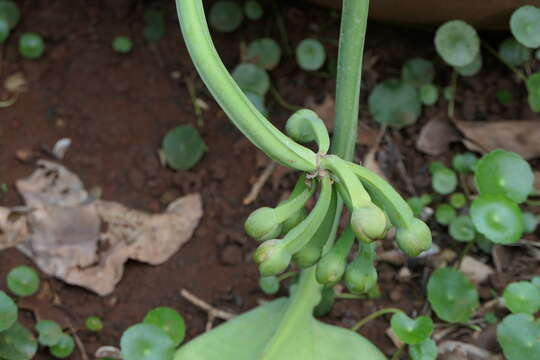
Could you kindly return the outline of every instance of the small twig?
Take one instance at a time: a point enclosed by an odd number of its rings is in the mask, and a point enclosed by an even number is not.
[[[391,359],[392,360],[398,360],[400,357],[406,345],[404,344],[398,348],[394,353]]]
[[[188,77],[184,77],[184,82],[188,91],[194,110],[197,119],[197,123],[200,128],[204,125],[204,120],[202,116],[202,109],[199,103],[194,83],[192,79]]]
[[[270,91],[272,95],[278,104],[285,109],[291,111],[297,111],[301,109],[303,108],[289,103],[285,100],[283,98],[277,89],[273,86],[270,86]]]
[[[253,185],[249,193],[243,200],[243,204],[246,205],[250,204],[257,199],[260,192],[264,185],[271,175],[276,167],[277,164],[274,162],[270,162],[266,167],[255,183]]]
[[[282,274],[277,277],[280,282],[288,278],[296,276],[298,273],[298,271],[290,271]]]
[[[391,313],[403,313],[403,311],[399,309],[395,308],[386,308],[375,312],[369,315],[357,322],[355,326],[353,326],[351,330],[353,331],[357,331],[364,325],[368,322],[380,316]]]
[[[236,315],[232,313],[218,309],[212,306],[196,296],[185,289],[181,289],[181,294],[184,298],[207,313],[206,331],[209,331],[213,325],[213,321],[217,318],[224,320],[229,320],[235,317]]]
[[[70,321],[69,325],[69,329],[74,338],[77,347],[80,353],[83,360],[89,360],[89,358],[85,347],[83,343],[79,337],[77,333],[77,330],[74,328],[72,323]]]
[[[484,41],[482,41],[482,46],[484,46],[491,54],[497,58],[512,71],[516,74],[519,79],[526,83],[528,79],[527,78],[524,74],[515,67],[502,58],[495,49],[488,44]]]

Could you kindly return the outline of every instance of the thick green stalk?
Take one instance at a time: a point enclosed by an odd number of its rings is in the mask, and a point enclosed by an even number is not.
[[[203,6],[201,0],[176,0],[178,15],[183,35],[190,55],[200,75],[216,100],[239,130],[253,143],[275,161],[289,167],[308,172],[313,172],[317,166],[316,156],[314,152],[295,142],[277,129],[258,111],[240,89],[223,64],[212,42],[205,18]]]

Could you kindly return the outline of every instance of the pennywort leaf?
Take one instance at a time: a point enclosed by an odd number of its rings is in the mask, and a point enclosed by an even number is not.
[[[376,121],[384,125],[399,128],[415,123],[421,112],[421,103],[418,91],[415,86],[411,84],[398,79],[388,79],[376,85],[370,94],[368,100],[369,110]]]
[[[212,27],[218,31],[227,33],[232,32],[239,28],[243,20],[243,10],[236,2],[227,0],[221,0],[214,3],[210,9],[209,18],[209,22]]]
[[[281,49],[277,42],[270,38],[261,38],[250,43],[247,48],[246,53],[246,59],[265,69],[270,70],[274,69],[279,63],[281,56]]]
[[[18,315],[18,310],[16,305],[14,301],[7,294],[0,290],[0,332],[8,329],[16,322]]]
[[[510,283],[505,289],[503,295],[507,308],[514,313],[522,313],[533,314],[540,310],[540,289],[530,282],[524,281]]]
[[[461,215],[452,220],[449,227],[449,233],[453,239],[463,242],[472,242],[475,238],[476,232],[475,227],[469,215]]]
[[[468,152],[464,153],[455,155],[452,160],[452,165],[454,169],[460,173],[466,174],[473,172],[477,162],[479,158],[475,154]]]
[[[419,344],[409,346],[409,354],[412,360],[436,360],[438,353],[438,349],[436,344],[430,337],[423,342]]]
[[[296,59],[299,66],[304,70],[310,71],[314,71],[320,69],[324,63],[326,59],[326,52],[324,47],[320,41],[316,39],[310,38],[305,39],[299,43],[296,49]]]
[[[258,20],[262,17],[264,12],[262,7],[258,1],[254,0],[249,0],[244,3],[244,12],[247,18],[251,20]]]
[[[37,273],[33,268],[26,266],[17,266],[10,271],[7,276],[7,285],[10,291],[19,296],[25,297],[26,296],[30,296],[34,294],[38,291],[40,282],[39,277]]]
[[[33,358],[37,351],[38,345],[34,337],[27,329],[17,322],[15,322],[10,328],[0,333],[0,358],[10,360],[29,360]]]
[[[518,41],[525,46],[531,48],[535,48],[540,47],[540,8],[530,5],[526,5],[517,9],[511,16],[510,23],[511,32]]]
[[[499,46],[498,53],[502,60],[513,66],[520,66],[527,62],[530,58],[531,54],[531,50],[520,43],[512,37],[503,41]]]
[[[540,320],[535,320],[533,316],[529,314],[522,314],[513,314],[506,317],[497,328],[497,339],[503,350],[505,357],[509,360],[516,360],[540,358]]]
[[[407,344],[412,345],[420,344],[426,340],[431,334],[433,330],[433,323],[430,317],[425,316],[421,316],[415,319],[409,317],[403,313],[397,313],[392,316],[391,323],[392,331],[398,336],[400,340]]]
[[[174,342],[165,331],[155,325],[147,324],[136,324],[125,331],[121,338],[120,345],[122,355],[124,359],[135,360],[172,360],[175,347]]]
[[[162,150],[168,165],[175,170],[186,170],[192,168],[201,158],[207,149],[205,144],[198,132],[194,127],[187,125],[183,125],[175,128],[168,132],[164,138],[162,144]]]
[[[251,92],[263,96],[267,93],[270,88],[270,78],[265,70],[253,64],[249,63],[244,63],[236,66],[232,73],[233,78],[241,89],[245,92]]]
[[[435,213],[435,217],[438,223],[444,225],[448,225],[457,217],[457,213],[455,208],[448,204],[440,204],[436,209]]]
[[[445,195],[452,193],[457,188],[458,180],[455,172],[441,164],[438,166],[434,166],[430,167],[430,171],[432,175],[432,186],[435,191],[440,194]]]
[[[73,352],[75,347],[75,343],[72,336],[64,333],[59,339],[58,343],[50,347],[49,348],[50,353],[55,357],[60,359],[64,359],[70,356]]]
[[[474,224],[477,230],[494,243],[505,244],[513,243],[519,240],[523,232],[524,223],[523,216],[519,207],[507,198],[501,195],[481,195],[472,202],[470,213]]]
[[[39,320],[36,325],[36,329],[38,333],[38,341],[41,345],[46,346],[52,346],[57,344],[60,340],[63,334],[63,331],[59,324],[54,321],[50,320]]]
[[[437,101],[439,97],[439,91],[438,87],[433,84],[429,83],[430,84],[425,84],[420,87],[419,89],[420,97],[422,104],[427,105],[434,105]]]
[[[480,52],[480,40],[476,31],[472,26],[461,20],[452,20],[440,26],[436,32],[435,41],[436,49],[439,54],[449,65],[461,67],[472,63]]]
[[[417,57],[408,60],[402,67],[401,77],[403,81],[408,82],[418,87],[432,83],[434,79],[435,74],[435,70],[434,66],[432,62],[423,58]]]
[[[174,309],[167,307],[159,307],[148,312],[143,321],[144,324],[148,324],[156,326],[164,331],[173,341],[175,347],[181,344],[185,336],[185,323],[183,317]]]

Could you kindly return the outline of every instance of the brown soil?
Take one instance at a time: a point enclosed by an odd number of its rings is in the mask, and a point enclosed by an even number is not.
[[[16,180],[31,173],[35,167],[16,158],[17,150],[29,150],[41,155],[59,139],[68,136],[73,142],[63,163],[82,178],[87,188],[100,187],[104,199],[117,201],[134,208],[154,212],[164,210],[167,199],[193,192],[202,192],[205,215],[193,238],[168,262],[156,268],[130,261],[115,294],[103,298],[42,275],[63,304],[62,309],[79,328],[87,316],[96,315],[104,319],[106,328],[96,335],[81,329],[79,334],[90,355],[101,345],[117,345],[123,331],[143,318],[147,311],[159,305],[177,308],[186,319],[189,339],[203,332],[206,320],[204,314],[180,296],[180,289],[185,288],[216,306],[236,312],[243,312],[255,306],[258,299],[267,297],[257,288],[258,274],[249,257],[256,245],[243,233],[243,220],[254,208],[275,203],[292,182],[293,175],[286,175],[274,190],[268,183],[255,203],[244,207],[241,202],[259,173],[255,148],[247,142],[203,89],[181,40],[173,6],[167,7],[167,37],[151,48],[142,38],[142,13],[150,4],[138,4],[130,8],[118,7],[113,11],[106,4],[122,1],[21,1],[22,21],[3,49],[2,77],[21,70],[28,76],[29,91],[23,94],[14,106],[0,110],[0,182],[9,184],[10,192],[0,195],[0,206],[21,204],[13,185]],[[487,59],[485,76],[462,81],[458,99],[458,116],[470,120],[533,117],[525,105],[524,91],[494,59]],[[367,56],[379,58],[363,79],[366,91],[375,81],[399,75],[401,64],[409,57],[422,55],[436,60],[430,33],[386,27],[369,24]],[[382,298],[377,300],[363,301],[344,300],[335,307],[327,320],[347,327],[374,310],[389,306],[418,311],[425,305],[423,286],[427,273],[412,262],[413,282],[397,282],[396,277],[399,268],[386,264],[379,264]],[[195,169],[176,173],[160,165],[156,152],[165,133],[179,124],[198,124],[184,80],[193,78],[202,98],[211,106],[203,115],[204,124],[198,129],[210,149]],[[393,165],[397,155],[402,155],[408,175],[417,193],[429,191],[426,165],[429,159],[415,151],[414,139],[422,124],[434,116],[444,116],[447,102],[440,100],[439,106],[427,109],[418,124],[402,131],[389,134],[383,144],[384,156],[379,159],[390,178],[407,197],[413,194]],[[285,22],[290,43],[294,44],[309,35],[325,40],[329,54],[336,55],[335,41],[339,29],[338,18],[329,16],[327,10],[287,5],[277,11]],[[279,68],[272,73],[273,82],[289,103],[303,104],[309,96],[318,101],[334,91],[335,79],[300,72],[292,56],[285,56]],[[214,39],[226,65],[231,68],[239,62],[239,44],[263,36],[280,38],[275,23],[275,13],[268,11],[268,16],[258,22],[245,21],[241,31],[230,34],[215,34]],[[22,60],[16,51],[16,39],[24,31],[35,31],[44,35],[48,47],[44,58],[38,61]],[[382,318],[367,324],[361,332],[389,355],[395,350],[385,333],[389,322]],[[32,263],[15,249],[0,252],[0,288],[5,289],[5,275],[13,266]],[[110,47],[113,36],[129,33],[135,42],[134,51],[128,56],[117,55]],[[494,93],[503,87],[520,96],[511,106],[495,104]],[[281,125],[289,114],[269,98],[268,102],[274,122]],[[449,72],[440,62],[437,83],[448,84]],[[435,240],[444,246],[451,243],[439,230]],[[44,350],[36,359],[52,359]],[[364,105],[361,118],[370,119]],[[70,359],[81,359],[76,351]],[[367,119],[372,129],[377,126]]]

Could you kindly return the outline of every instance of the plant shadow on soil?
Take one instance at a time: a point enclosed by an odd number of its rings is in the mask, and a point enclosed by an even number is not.
[[[254,204],[243,207],[242,201],[258,173],[255,148],[247,142],[210,98],[197,77],[181,38],[173,5],[167,8],[167,35],[152,49],[142,38],[142,15],[146,7],[138,3],[121,17],[101,2],[59,1],[22,3],[22,21],[4,47],[2,77],[22,70],[28,76],[29,88],[12,107],[0,110],[0,181],[10,185],[9,193],[0,195],[0,206],[19,205],[21,201],[13,186],[15,181],[30,174],[34,167],[17,159],[15,155],[19,150],[41,151],[64,136],[74,141],[63,163],[81,177],[87,188],[100,187],[104,199],[117,201],[134,208],[154,212],[162,211],[170,199],[193,192],[202,192],[205,215],[193,238],[165,264],[155,267],[130,262],[114,294],[101,298],[86,291],[42,276],[61,300],[63,309],[77,327],[82,327],[87,316],[100,316],[105,322],[104,330],[96,334],[83,330],[78,333],[90,355],[101,345],[117,345],[123,331],[143,318],[147,311],[157,306],[170,306],[180,311],[186,319],[188,340],[203,332],[206,321],[205,314],[179,296],[182,287],[220,308],[240,313],[256,306],[258,299],[267,298],[258,288],[258,272],[250,258],[256,244],[243,233],[243,221],[254,208],[275,204],[294,181],[294,175],[286,175],[274,190],[267,184]],[[484,76],[463,80],[456,113],[466,120],[519,119],[533,116],[527,109],[524,91],[496,61],[488,59]],[[366,56],[376,57],[375,65],[364,76],[361,118],[369,119],[365,104],[367,93],[375,81],[398,76],[403,62],[413,56],[436,57],[429,33],[369,24]],[[377,300],[362,301],[342,300],[336,306],[326,320],[347,327],[374,310],[387,306],[399,307],[407,311],[420,311],[424,305],[422,267],[412,262],[413,282],[397,282],[398,268],[385,263],[378,266],[382,298]],[[183,124],[196,125],[196,117],[183,78],[194,79],[200,95],[211,107],[204,114],[204,125],[199,130],[209,148],[202,161],[190,171],[175,172],[161,166],[156,152],[165,133],[173,127]],[[301,72],[291,56],[284,56],[281,65],[271,74],[274,84],[291,104],[303,104],[309,96],[317,101],[334,92],[335,80]],[[382,143],[387,154],[401,153],[415,189],[420,194],[429,190],[427,158],[415,151],[414,140],[422,125],[431,117],[444,116],[447,104],[440,100],[439,106],[427,108],[418,124],[390,135],[394,141]],[[306,37],[316,35],[323,39],[338,39],[339,20],[329,20],[328,11],[303,4],[285,6],[280,10],[292,45]],[[214,34],[217,47],[229,69],[239,62],[239,43],[269,35],[281,41],[273,15],[269,12],[260,22],[245,21],[241,30],[231,34]],[[37,61],[22,60],[17,53],[16,40],[23,31],[40,32],[46,38],[47,48],[44,58]],[[362,333],[388,354],[393,352],[393,345],[385,334],[389,322],[381,317],[363,327]],[[5,289],[5,275],[13,266],[32,263],[15,249],[0,252],[0,288]],[[135,43],[133,52],[126,56],[113,53],[111,42],[114,36],[130,33]],[[498,88],[507,88],[520,97],[510,105],[503,106],[493,101]],[[405,196],[412,196],[405,183],[392,166],[383,167],[392,181]],[[268,98],[273,121],[281,127],[289,114]],[[438,61],[437,83],[447,84],[450,73]],[[485,284],[499,290],[511,279],[511,272],[499,285]],[[335,56],[338,48],[327,41],[328,54]],[[440,243],[446,245],[451,242],[439,231]],[[35,359],[52,359],[42,351]],[[529,267],[527,271],[539,273],[539,269]],[[368,125],[375,128],[372,120],[366,120]],[[71,358],[80,359],[76,351]]]

